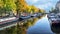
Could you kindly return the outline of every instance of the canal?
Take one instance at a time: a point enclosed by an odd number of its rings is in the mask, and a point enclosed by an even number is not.
[[[25,21],[21,21],[21,22],[17,24],[18,25],[10,28],[8,28],[4,30],[0,31],[0,34],[54,34],[55,32],[54,33],[55,29],[53,32],[52,28],[51,30],[52,26],[50,26],[50,24],[48,20],[47,15],[43,17],[39,17],[31,18]],[[53,29],[54,29],[55,28],[53,28]]]

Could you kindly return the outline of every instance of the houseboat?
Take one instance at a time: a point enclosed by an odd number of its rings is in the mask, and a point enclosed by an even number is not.
[[[60,27],[60,14],[58,13],[54,15],[53,14],[49,15],[48,14],[48,19],[50,23],[50,25],[53,25],[53,27]]]
[[[0,28],[6,26],[16,23],[19,19],[18,17],[14,16],[11,16],[7,17],[3,17],[1,18],[0,16]]]

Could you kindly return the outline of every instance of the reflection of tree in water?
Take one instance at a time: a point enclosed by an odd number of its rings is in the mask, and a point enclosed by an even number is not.
[[[5,32],[5,30],[1,30],[3,31],[0,31],[0,34],[4,34]]]
[[[60,24],[52,24],[51,27],[52,32],[59,34],[60,34]]]
[[[8,28],[4,30],[0,31],[0,34],[16,34],[17,33],[16,30],[16,26],[13,27],[9,28]]]
[[[18,34],[25,34],[26,32],[26,28],[22,25],[24,24],[21,24],[25,22],[20,22],[20,24],[17,24],[17,31],[16,29],[17,33]]]
[[[17,34],[26,34],[27,29],[31,26],[35,24],[35,22],[39,19],[37,18],[33,18],[35,19],[30,18],[32,19],[28,19],[26,22],[22,22],[24,23],[21,27],[21,24],[18,28],[19,33]],[[20,27],[20,28],[19,29],[19,27]]]
[[[36,18],[34,19],[30,20],[32,19],[27,20],[26,24],[25,22],[23,26],[27,28],[26,29],[28,29],[28,27],[32,26],[35,22]]]
[[[26,34],[26,32],[29,27],[34,25],[39,18],[31,18],[25,21],[23,21],[17,24],[18,25],[13,27],[3,30],[3,32],[2,30],[0,34]]]

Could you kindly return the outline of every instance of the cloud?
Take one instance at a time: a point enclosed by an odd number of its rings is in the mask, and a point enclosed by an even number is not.
[[[53,6],[53,4],[51,3],[44,3],[46,4],[36,5],[35,4],[36,7],[44,9],[45,8],[47,8]]]
[[[36,3],[40,0],[32,0],[33,3]]]
[[[45,1],[47,0],[41,1],[43,0],[39,1],[41,3],[37,4],[39,3],[35,4],[35,6],[41,9],[45,9],[47,11],[51,9],[53,7],[55,7],[57,1],[49,0]]]
[[[26,0],[27,3],[32,4],[36,3],[40,0]]]
[[[53,7],[55,7],[56,2],[60,0],[27,0],[27,3],[31,4],[29,5],[34,5],[39,8],[44,9],[48,9],[48,10]]]

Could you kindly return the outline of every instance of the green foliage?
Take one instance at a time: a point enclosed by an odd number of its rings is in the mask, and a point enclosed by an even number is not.
[[[51,9],[49,12],[52,13],[58,13],[59,11],[59,10],[52,8]]]
[[[14,0],[4,0],[4,7],[6,11],[11,11],[15,9],[16,11],[16,6]]]
[[[34,13],[34,12],[38,12],[39,11],[41,13],[45,12],[43,10],[40,10],[39,9],[32,5],[32,6],[30,6],[25,2],[25,0],[0,0],[0,14],[2,16],[4,14],[12,12],[17,11],[17,13],[21,13],[21,12],[27,12],[27,13],[31,13],[31,12]],[[26,29],[28,29],[28,27],[30,27],[31,25],[34,25],[34,23],[33,22],[35,22],[37,19],[27,20],[27,23],[24,22],[24,24],[22,26],[17,24],[17,26],[16,27],[13,27],[11,29],[8,29],[6,30],[6,33],[3,34],[23,34],[23,33],[25,34],[26,33]],[[5,31],[4,31],[5,32]],[[24,32],[25,32],[25,33]]]
[[[25,0],[0,0],[0,13],[3,12],[7,13],[8,11],[8,13],[12,12],[15,13],[16,12],[18,14],[25,12],[30,13],[38,12],[39,9],[37,8],[33,5],[31,7],[27,4]]]

